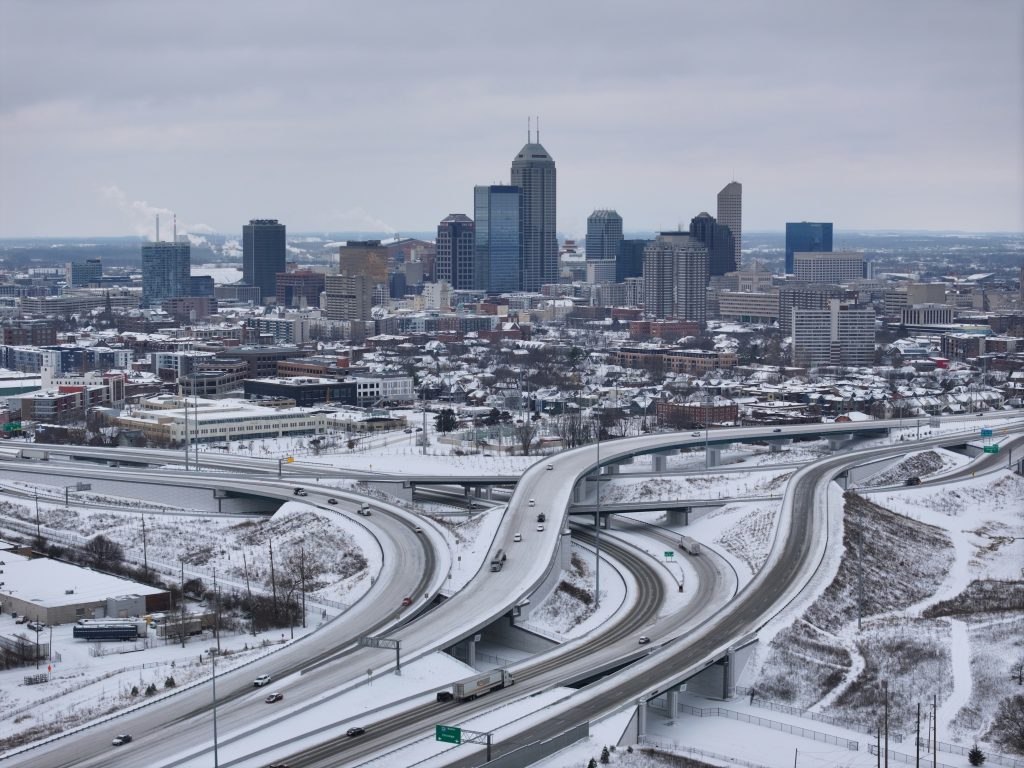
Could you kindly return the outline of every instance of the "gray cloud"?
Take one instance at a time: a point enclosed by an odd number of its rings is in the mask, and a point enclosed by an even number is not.
[[[824,218],[842,227],[1022,229],[1024,7],[1014,0],[839,3],[526,2],[506,4],[454,1],[398,4],[226,2],[139,3],[5,0],[0,15],[0,234],[131,234],[134,226],[101,190],[115,185],[131,200],[153,200],[228,233],[255,216],[277,216],[294,231],[337,228],[343,220],[385,221],[402,230],[429,229],[448,212],[471,210],[472,184],[507,181],[510,161],[525,139],[526,115],[541,115],[542,140],[559,164],[559,228],[578,235],[594,207],[616,207],[630,230],[670,226],[714,205],[716,191],[734,175],[745,184],[745,227],[779,229],[787,219]]]

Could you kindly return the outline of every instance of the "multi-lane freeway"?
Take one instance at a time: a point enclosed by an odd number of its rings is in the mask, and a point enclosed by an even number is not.
[[[683,621],[657,626],[663,637],[679,636],[674,642],[651,645],[659,651],[577,695],[572,706],[551,717],[542,734],[535,727],[529,735],[507,735],[496,747],[499,753],[526,739],[533,740],[599,714],[613,704],[640,699],[685,669],[698,667],[734,639],[758,627],[786,603],[817,566],[828,539],[827,525],[820,498],[829,478],[846,467],[881,455],[907,452],[907,444],[830,458],[798,472],[786,491],[784,523],[768,566],[736,598],[693,627]],[[494,544],[514,553],[501,572],[480,574],[454,598],[390,633],[414,658],[447,646],[493,622],[543,581],[552,562],[573,486],[596,465],[596,450],[591,445],[543,460],[523,473]],[[85,732],[14,759],[14,764],[41,766],[135,764],[145,755],[146,764],[164,764],[154,756],[181,751],[180,729],[204,726],[208,714],[191,694],[183,694],[152,708],[120,718],[115,726]],[[481,700],[479,707],[492,706],[507,697],[572,680],[573,664],[590,665],[604,652],[621,661],[639,656],[635,635],[652,617],[650,605],[630,612],[592,642],[571,644],[516,669],[517,686]],[[288,762],[298,765],[348,765],[396,743],[407,736],[424,735],[446,705],[436,704],[370,723],[366,739],[327,742],[298,753]],[[369,649],[350,650],[339,663],[319,666],[315,675],[303,675],[295,685],[312,697],[349,683],[367,667],[358,654],[371,654]],[[601,445],[601,465],[651,451],[701,445],[705,439],[676,434],[623,439]],[[529,546],[513,546],[513,534],[533,527],[526,525],[536,511],[526,500],[538,499],[552,521],[545,531],[530,531]],[[318,641],[293,648],[312,657],[346,650],[338,635],[327,641],[325,633]],[[112,756],[109,752],[109,734],[116,726],[145,736]],[[242,723],[255,715],[245,696],[231,702],[228,722]],[[417,568],[430,569],[428,551],[410,531],[411,540],[395,540],[396,551],[420,550],[423,554]],[[237,691],[251,684],[251,670],[225,675],[225,691]],[[729,440],[758,439],[775,432],[762,429],[729,429]],[[283,655],[272,662],[283,672],[294,669],[302,662]],[[946,436],[919,442],[915,447],[962,442],[963,438]],[[792,428],[794,434],[821,433],[821,424]],[[622,549],[615,555],[626,562],[632,556]],[[259,485],[250,479],[245,481],[250,492]],[[453,715],[472,712],[465,704]],[[658,596],[653,583],[644,590]],[[354,633],[346,626],[348,641]]]

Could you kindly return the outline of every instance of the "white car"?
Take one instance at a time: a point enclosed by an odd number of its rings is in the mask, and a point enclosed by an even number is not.
[[[542,532],[545,530],[545,526],[542,524],[538,524],[537,526],[537,530],[538,532]]]
[[[513,541],[516,542],[521,542],[522,540],[522,534],[520,533],[515,533]]]
[[[528,501],[528,506],[530,507],[534,507],[535,505],[535,499],[531,498]]]
[[[253,682],[253,687],[262,687],[268,684],[271,680],[271,675],[265,674],[257,677]]]

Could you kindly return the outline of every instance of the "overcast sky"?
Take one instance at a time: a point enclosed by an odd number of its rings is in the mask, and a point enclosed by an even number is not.
[[[1024,230],[1024,4],[1020,0],[861,2],[578,1],[268,2],[233,0],[190,2],[0,0],[0,237],[151,234],[154,209],[176,210],[182,230],[237,233],[249,218],[279,218],[291,231],[432,229],[448,212],[472,213],[473,184],[508,183],[510,162],[526,140],[527,115],[540,115],[542,142],[558,164],[558,229],[580,237],[594,208],[616,208],[629,231],[669,228],[715,206],[716,192],[733,178],[743,183],[744,230],[781,230],[787,220],[827,220],[840,229]]]

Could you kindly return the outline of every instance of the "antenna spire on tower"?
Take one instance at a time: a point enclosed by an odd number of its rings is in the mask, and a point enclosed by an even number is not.
[[[176,212],[173,216],[173,228],[172,232],[173,238],[173,242],[177,243],[176,220]]]
[[[537,116],[536,119],[536,140],[538,144],[539,142],[539,116]]]
[[[157,212],[156,217],[156,228],[155,241],[158,242],[160,241],[159,228],[159,215]]]

